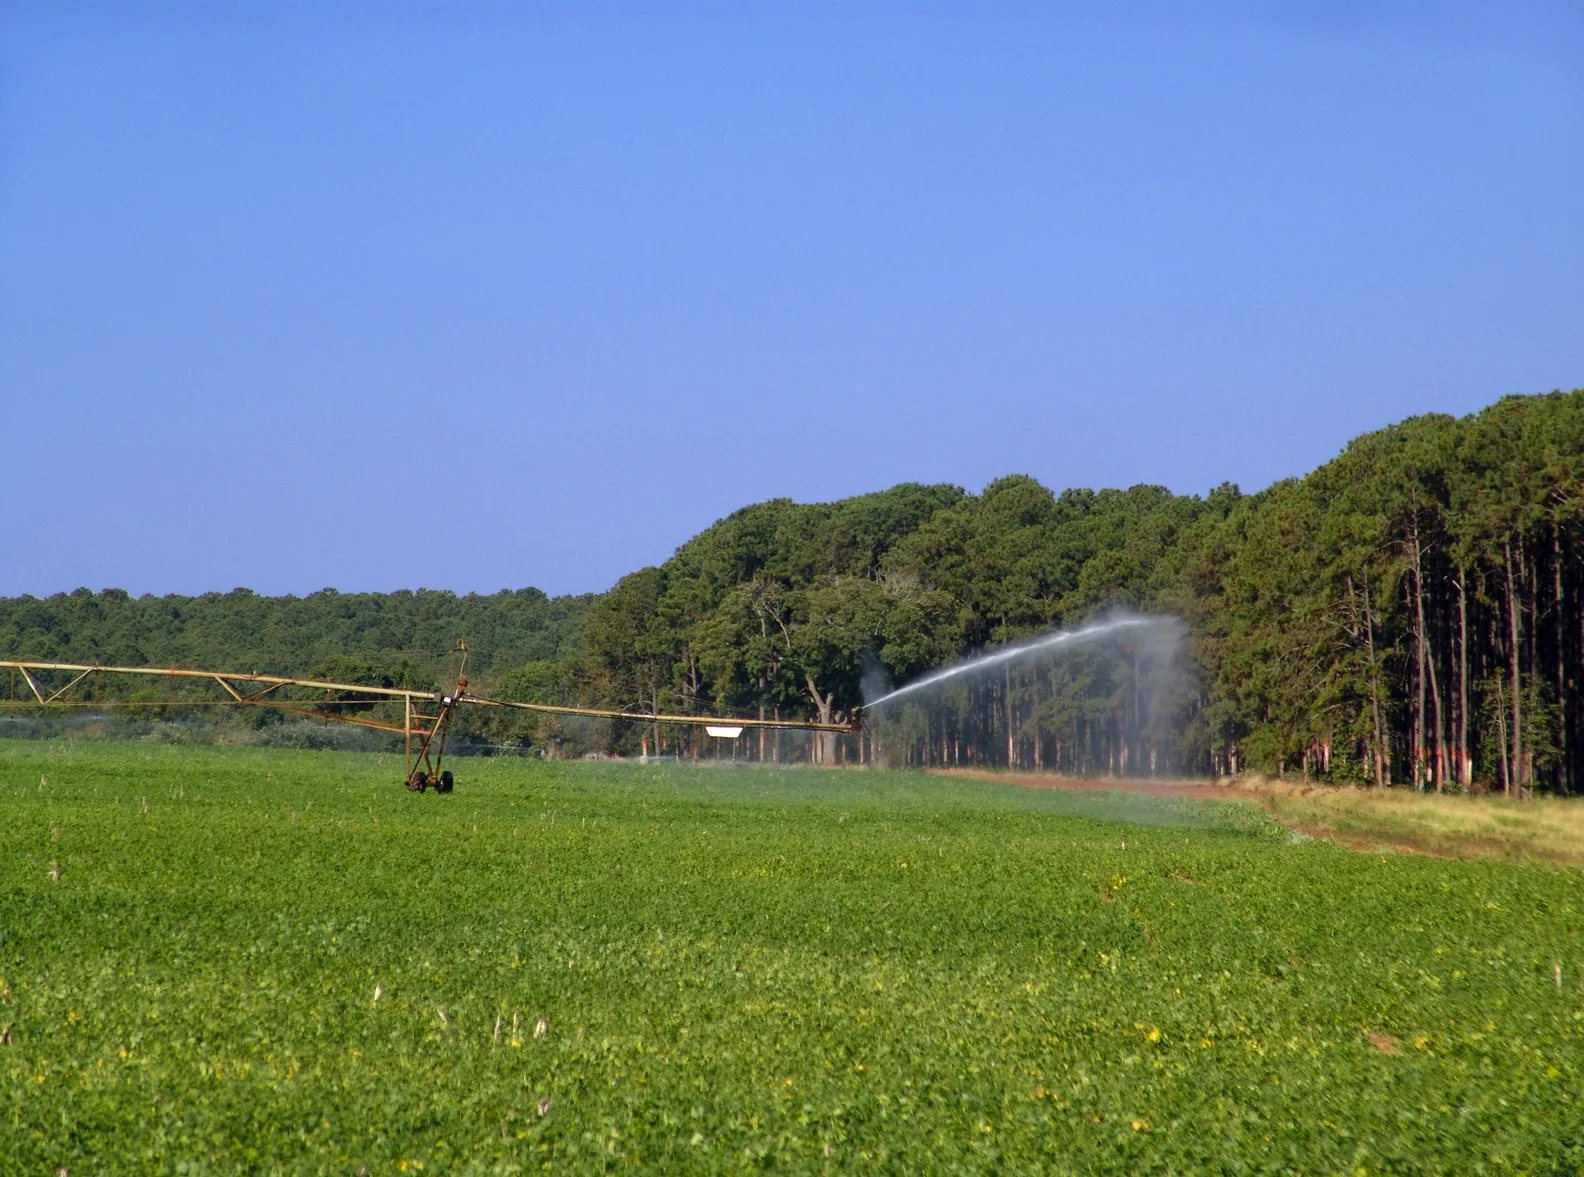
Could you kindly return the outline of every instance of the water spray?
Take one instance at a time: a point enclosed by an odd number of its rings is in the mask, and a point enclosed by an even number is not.
[[[1055,652],[1059,647],[1078,644],[1130,628],[1175,624],[1175,618],[1123,616],[1076,629],[1059,631],[1002,647],[988,653],[979,655],[934,672],[892,691],[865,705],[865,710],[873,710],[899,697],[946,681],[961,675],[981,671],[1023,656],[1043,652]]]

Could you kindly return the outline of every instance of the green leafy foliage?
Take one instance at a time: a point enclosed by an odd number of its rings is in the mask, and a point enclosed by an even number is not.
[[[1584,392],[1508,398],[1471,417],[1422,416],[1359,438],[1327,466],[1251,496],[1225,485],[1200,498],[1153,487],[1054,493],[1024,475],[996,479],[979,496],[915,485],[830,505],[762,504],[736,513],[691,540],[663,565],[628,578],[594,610],[585,633],[590,693],[606,700],[638,696],[704,713],[757,708],[820,718],[849,714],[861,701],[865,664],[898,681],[983,649],[1119,609],[1177,614],[1190,624],[1186,655],[1198,689],[1176,692],[1170,717],[1140,705],[1137,675],[1081,665],[981,687],[967,705],[982,716],[970,733],[917,713],[896,720],[912,737],[909,761],[1108,771],[1228,774],[1250,769],[1383,785],[1406,780],[1425,788],[1584,789],[1584,607]],[[1502,744],[1491,701],[1497,681],[1515,705],[1506,723],[1522,738]]]
[[[1575,1172],[1584,1162],[1584,962],[1578,873],[1493,863],[1358,854],[1292,838],[1251,809],[1116,795],[1044,792],[921,775],[471,761],[451,797],[404,793],[397,759],[331,753],[0,743],[0,1167],[9,1172],[257,1172],[792,1171],[1139,1173],[1228,1172]]]
[[[530,660],[564,658],[574,653],[579,629],[593,597],[549,598],[537,589],[460,596],[444,591],[344,594],[328,589],[303,597],[264,597],[245,589],[199,596],[133,597],[121,590],[79,590],[46,598],[0,598],[0,647],[6,657],[44,661],[81,661],[116,665],[189,666],[219,670],[300,675],[330,660],[376,674],[433,675],[445,670],[459,636],[475,647],[475,670],[508,669]]]

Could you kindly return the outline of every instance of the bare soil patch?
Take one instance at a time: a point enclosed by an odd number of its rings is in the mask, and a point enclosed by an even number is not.
[[[1128,778],[1082,778],[1040,773],[1015,773],[970,769],[933,769],[932,773],[994,782],[1028,788],[1105,792],[1130,792],[1162,797],[1177,797],[1201,800],[1251,800],[1236,795],[1238,791],[1229,787],[1202,782],[1181,783],[1152,779]]]

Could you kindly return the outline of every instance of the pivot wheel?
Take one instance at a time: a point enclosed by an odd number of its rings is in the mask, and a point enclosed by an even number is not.
[[[441,773],[438,781],[435,786],[437,792],[444,794],[449,794],[453,791],[454,785],[454,777],[450,770],[444,770]]]
[[[407,790],[420,793],[424,792],[429,782],[424,770],[420,769],[414,771],[410,778],[404,783]]]

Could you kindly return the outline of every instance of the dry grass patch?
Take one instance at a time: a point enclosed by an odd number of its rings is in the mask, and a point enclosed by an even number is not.
[[[1533,797],[1518,802],[1501,796],[1421,793],[1405,787],[1378,790],[1248,774],[1225,781],[1109,778],[1072,778],[1049,773],[1007,772],[990,769],[936,769],[930,774],[991,781],[1031,788],[1113,793],[1139,793],[1188,801],[1238,802],[1261,805],[1272,818],[1293,830],[1362,851],[1387,851],[1584,866],[1584,798]]]
[[[1225,789],[1227,797],[1260,802],[1280,822],[1308,833],[1327,836],[1359,849],[1392,848],[1468,857],[1494,857],[1584,866],[1584,800],[1537,796],[1520,802],[1499,796],[1440,795],[1401,788],[1382,790],[1316,785],[1251,776],[1240,779]]]

